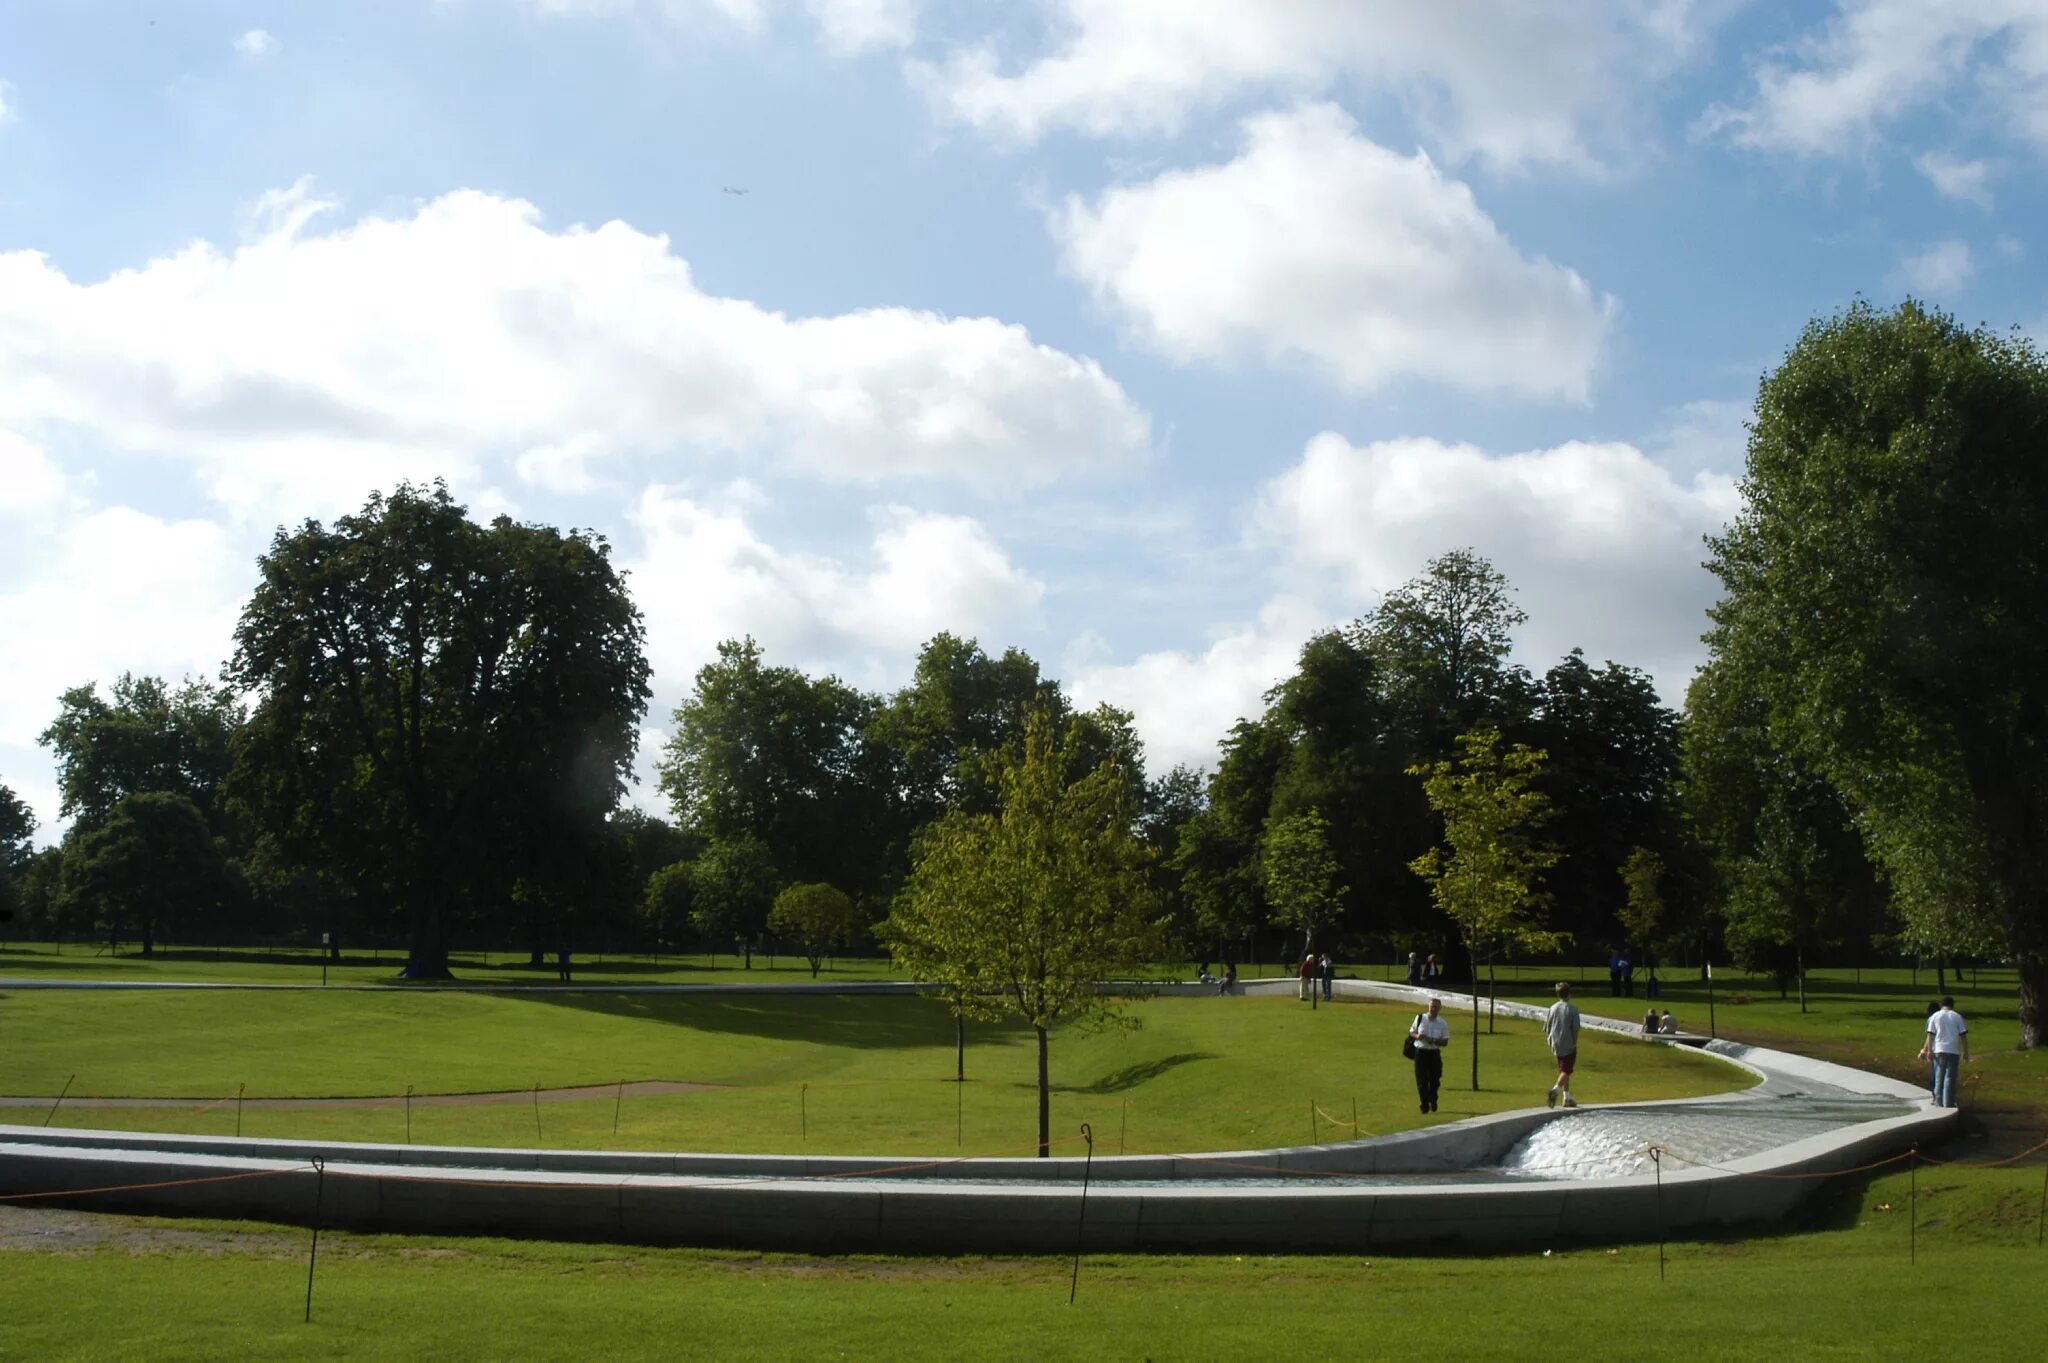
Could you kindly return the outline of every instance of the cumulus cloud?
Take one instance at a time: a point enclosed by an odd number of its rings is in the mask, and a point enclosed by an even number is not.
[[[1530,619],[1521,634],[1519,655],[1539,671],[1576,646],[1594,660],[1613,659],[1650,671],[1668,702],[1676,703],[1703,654],[1704,610],[1719,596],[1701,537],[1721,530],[1739,509],[1739,493],[1731,476],[1702,473],[1683,484],[1632,444],[1579,442],[1508,455],[1426,439],[1393,440],[1358,446],[1327,432],[1308,443],[1299,463],[1263,488],[1254,519],[1256,537],[1284,556],[1295,581],[1307,592],[1335,592],[1364,610],[1387,590],[1417,576],[1427,560],[1455,546],[1472,545],[1508,577]]]
[[[1970,247],[1961,240],[1949,239],[1934,244],[1902,260],[1891,273],[1889,280],[1893,287],[1921,297],[1950,298],[1964,290],[1975,276],[1975,262]]]
[[[629,516],[638,547],[622,558],[634,596],[649,624],[649,659],[664,686],[680,693],[722,640],[751,634],[776,661],[858,678],[907,669],[917,646],[941,629],[969,635],[995,633],[1034,621],[1045,590],[1042,583],[1018,566],[977,520],[889,506],[874,510],[869,559],[857,565],[764,542],[741,506],[726,498],[699,498],[671,486],[646,488]]]
[[[709,464],[780,469],[842,484],[931,477],[994,490],[1040,485],[1072,473],[1132,465],[1150,449],[1149,419],[1094,362],[1035,343],[1021,326],[894,308],[798,318],[702,291],[667,240],[618,222],[550,231],[528,203],[465,190],[436,199],[404,217],[369,217],[319,233],[310,228],[328,206],[303,185],[258,201],[253,238],[229,250],[203,241],[96,282],[73,281],[38,251],[0,252],[0,423],[25,434],[70,431],[103,446],[190,461],[216,498],[253,512],[335,510],[400,477],[443,476],[475,486],[500,464],[549,489],[595,481],[626,461],[693,470]]]
[[[1915,165],[1942,196],[1989,210],[1994,205],[1989,184],[1991,169],[1983,160],[1963,160],[1938,152],[1929,152],[1915,158]]]
[[[1149,652],[1128,663],[1070,659],[1064,673],[1070,693],[1084,707],[1106,702],[1131,711],[1146,749],[1148,770],[1159,775],[1180,763],[1210,768],[1218,758],[1217,745],[1239,719],[1263,714],[1265,693],[1292,672],[1301,648],[1311,635],[1340,621],[1304,598],[1284,594],[1269,601],[1254,620],[1227,625],[1201,650],[1162,650]]]
[[[40,447],[14,432],[0,429],[0,517],[44,514],[58,505],[67,494],[67,480],[58,466]]]
[[[609,16],[636,16],[688,30],[712,20],[748,36],[762,35],[780,13],[801,11],[811,16],[828,47],[845,54],[905,46],[914,39],[922,0],[795,0],[515,0],[527,10],[554,17]]]
[[[1227,361],[1247,354],[1278,363],[1302,358],[1349,388],[1370,389],[1402,376],[1529,397],[1587,398],[1616,304],[1567,267],[1521,253],[1479,207],[1468,187],[1448,177],[1422,153],[1405,158],[1363,137],[1342,109],[1323,104],[1247,119],[1240,154],[1229,163],[1167,172],[1148,182],[1112,188],[1091,202],[1072,196],[1050,222],[1067,271],[1084,282],[1143,342],[1178,360]]]
[[[1238,97],[1281,94],[1299,98],[1342,88],[1399,98],[1452,157],[1476,155],[1501,164],[1590,161],[1588,129],[1612,136],[1650,78],[1685,59],[1697,43],[1692,6],[1667,0],[1586,0],[1564,7],[1495,0],[1448,5],[1432,0],[1204,0],[1038,0],[1048,43],[1012,62],[987,38],[955,48],[941,63],[912,63],[911,74],[944,116],[1003,136],[1031,141],[1054,129],[1073,128],[1095,136],[1176,133],[1191,115]]]
[[[239,35],[233,42],[234,50],[244,58],[253,61],[262,59],[274,54],[278,47],[277,39],[265,29],[252,28]]]
[[[1979,103],[2017,135],[2048,149],[2048,10],[2034,0],[1835,0],[1835,15],[1792,43],[1763,54],[1754,64],[1755,92],[1746,103],[1714,106],[1701,121],[1703,130],[1726,135],[1738,145],[1805,156],[1835,155],[1860,149],[1887,125],[1928,104],[1954,96],[1961,102]]]

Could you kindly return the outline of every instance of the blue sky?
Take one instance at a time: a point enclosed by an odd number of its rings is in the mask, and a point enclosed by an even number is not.
[[[1769,5],[1726,0],[1015,0],[385,0],[377,5],[77,2],[0,7],[0,775],[55,828],[54,776],[35,740],[63,687],[132,671],[212,675],[274,527],[347,510],[401,478],[444,477],[472,510],[601,529],[632,576],[657,670],[649,749],[718,638],[751,632],[776,660],[889,688],[938,628],[1027,648],[1082,699],[1132,708],[1156,765],[1204,760],[1316,628],[1353,618],[1443,550],[1469,543],[1507,571],[1528,614],[1522,659],[1539,670],[1571,647],[1646,668],[1679,701],[1713,592],[1699,542],[1738,507],[1743,418],[1758,378],[1816,313],[1915,294],[1974,322],[2041,331],[2048,307],[2038,236],[2048,135],[2048,7],[2039,0],[1855,0]]]

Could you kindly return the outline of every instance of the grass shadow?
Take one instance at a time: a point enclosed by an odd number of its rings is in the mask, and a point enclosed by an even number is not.
[[[1099,1095],[1126,1092],[1187,1063],[1218,1059],[1217,1054],[1206,1052],[1192,1052],[1160,1057],[1121,1068],[1084,1085],[1051,1085],[1053,1092]]]
[[[951,1047],[955,1038],[952,1016],[940,1001],[913,995],[629,994],[590,990],[507,995],[531,1003],[570,1008],[633,1020],[708,1032],[863,1049],[901,1049],[913,1047]],[[1033,1034],[1020,1024],[969,1023],[968,1044],[974,1046],[1023,1044]]]

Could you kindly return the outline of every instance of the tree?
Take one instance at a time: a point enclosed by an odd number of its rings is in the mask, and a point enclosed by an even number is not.
[[[1912,945],[1939,951],[1995,949],[2013,958],[2019,975],[2020,1046],[2039,1046],[2048,973],[2048,771],[2036,756],[2048,743],[2048,623],[2040,588],[2048,569],[2048,460],[2048,366],[2026,339],[1967,329],[1911,301],[1888,313],[1863,304],[1812,324],[1760,389],[1749,445],[1744,509],[1727,534],[1713,541],[1710,565],[1725,586],[1710,638],[1716,656],[1735,659],[1741,683],[1762,697],[1772,744],[1794,754],[1838,792],[1871,858],[1885,874]]]
[[[0,921],[10,920],[23,906],[22,883],[26,877],[34,856],[33,837],[37,824],[33,811],[7,786],[0,784]]]
[[[1501,949],[1552,950],[1560,944],[1560,934],[1543,929],[1534,916],[1547,900],[1539,886],[1539,876],[1557,860],[1556,852],[1538,839],[1536,832],[1551,815],[1549,800],[1535,786],[1545,754],[1518,743],[1502,751],[1499,732],[1485,727],[1460,736],[1456,759],[1415,767],[1430,805],[1444,821],[1444,842],[1413,861],[1411,869],[1429,883],[1435,904],[1456,926],[1473,966],[1474,995],[1473,1089],[1478,1089],[1476,966],[1483,950],[1489,963]]]
[[[1231,962],[1237,961],[1240,949],[1249,950],[1268,913],[1259,859],[1260,840],[1272,801],[1273,786],[1291,748],[1284,733],[1259,721],[1240,720],[1222,743],[1222,758],[1209,783],[1207,808],[1192,817],[1182,828],[1173,863],[1189,901],[1195,935]]]
[[[1334,917],[1345,890],[1339,881],[1339,869],[1328,843],[1328,824],[1317,810],[1311,809],[1277,820],[1268,826],[1263,843],[1262,868],[1266,893],[1276,921],[1301,930],[1304,956]]]
[[[922,646],[911,682],[871,716],[865,737],[869,745],[892,755],[906,829],[918,828],[956,807],[986,812],[993,806],[994,786],[983,756],[1002,752],[1020,736],[1035,707],[1050,706],[1063,715],[1067,706],[1058,684],[1042,677],[1037,662],[1015,647],[992,659],[976,641],[941,631]]]
[[[223,854],[196,805],[185,796],[169,792],[142,792],[119,799],[98,827],[87,830],[68,842],[61,872],[60,893],[69,912],[89,917],[111,945],[128,938],[140,939],[144,956],[153,954],[156,942],[169,933],[195,931],[227,904],[235,889]]]
[[[921,837],[916,862],[883,932],[896,963],[917,978],[936,981],[964,1011],[981,1018],[1018,1017],[1035,1031],[1038,1061],[1038,1152],[1050,1154],[1049,1032],[1055,1025],[1133,1025],[1099,983],[1134,968],[1156,942],[1128,773],[1119,768],[1136,754],[1109,754],[1076,780],[1070,774],[1070,753],[1087,739],[1078,721],[1060,722],[1049,706],[1039,708],[997,772],[997,808],[991,813],[950,812]]]
[[[564,896],[587,877],[609,813],[625,788],[648,693],[642,623],[600,537],[499,519],[482,528],[438,485],[373,496],[359,514],[278,532],[259,564],[260,583],[241,616],[228,678],[257,703],[239,743],[230,796],[297,864],[332,874],[368,901],[394,903],[410,923],[409,977],[446,977],[451,926],[504,908],[516,883]]]
[[[1420,577],[1387,593],[1378,608],[1355,627],[1365,645],[1390,674],[1389,694],[1407,714],[1414,733],[1462,734],[1484,721],[1502,722],[1504,706],[1510,711],[1526,708],[1527,677],[1508,664],[1514,629],[1526,621],[1526,614],[1514,604],[1507,579],[1486,559],[1469,548],[1459,548],[1429,561]]]
[[[112,684],[111,699],[103,699],[92,682],[64,691],[57,718],[39,735],[39,743],[50,749],[57,764],[61,814],[86,831],[101,825],[122,797],[151,790],[183,795],[203,812],[216,832],[223,832],[219,796],[231,764],[231,744],[244,716],[229,692],[192,679],[173,689],[160,678],[124,673]]]
[[[647,879],[643,899],[643,913],[649,930],[657,945],[671,947],[683,940],[686,929],[694,928],[694,869],[692,863],[679,861],[657,870]]]
[[[1624,903],[1619,915],[1621,924],[1631,940],[1642,950],[1649,951],[1663,913],[1663,902],[1659,886],[1664,867],[1658,855],[1647,848],[1639,846],[1632,850],[1619,869],[1619,876],[1624,886]],[[1655,987],[1654,964],[1651,964],[1652,991]]]
[[[815,979],[826,956],[857,939],[862,924],[850,895],[826,883],[807,883],[787,887],[776,896],[767,921],[772,933],[798,945]]]
[[[768,915],[781,884],[767,844],[744,832],[736,837],[712,839],[691,866],[691,919],[701,934],[715,942],[733,942],[744,952],[745,967],[751,969],[751,953],[767,924]]]
[[[664,749],[659,776],[683,830],[705,839],[752,838],[760,843],[781,875],[796,880],[826,880],[867,888],[878,876],[875,841],[865,824],[868,790],[861,778],[860,734],[876,702],[832,677],[814,679],[793,668],[768,666],[758,645],[751,639],[721,642],[716,660],[699,670],[692,694],[674,711],[675,733]]]

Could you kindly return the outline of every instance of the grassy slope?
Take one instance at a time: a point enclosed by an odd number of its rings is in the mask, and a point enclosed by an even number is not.
[[[746,996],[20,991],[3,999],[14,1041],[0,1065],[0,1090],[54,1095],[73,1074],[78,1095],[228,1098],[244,1083],[250,1096],[333,1096],[476,1092],[665,1078],[733,1086],[721,1091],[626,1100],[614,1136],[612,1099],[543,1105],[538,1139],[543,1145],[952,1155],[1024,1148],[1034,1132],[1034,1049],[1025,1029],[971,1025],[966,1090],[953,1085],[953,1026],[938,1004],[905,997],[768,997]],[[1137,1031],[1063,1032],[1054,1039],[1055,1136],[1071,1137],[1086,1120],[1110,1149],[1191,1151],[1349,1137],[1352,1114],[1369,1134],[1420,1126],[1409,1069],[1397,1053],[1408,1012],[1388,1005],[1341,1003],[1311,1011],[1289,997],[1156,998],[1131,1008]],[[1482,1038],[1481,1089],[1469,1087],[1469,1023],[1460,1017],[1439,1121],[1529,1105],[1548,1083],[1547,1055],[1534,1025],[1502,1019],[1497,1036]],[[1684,1096],[1744,1086],[1746,1076],[1689,1052],[1596,1036],[1586,1045],[1581,1095],[1621,1100]],[[244,1134],[404,1140],[404,1106],[243,1110]],[[526,1144],[537,1139],[531,1104],[455,1108],[412,1105],[412,1139],[421,1143]],[[223,1134],[235,1130],[232,1102],[204,1110],[75,1108],[62,1119],[72,1124]]]

